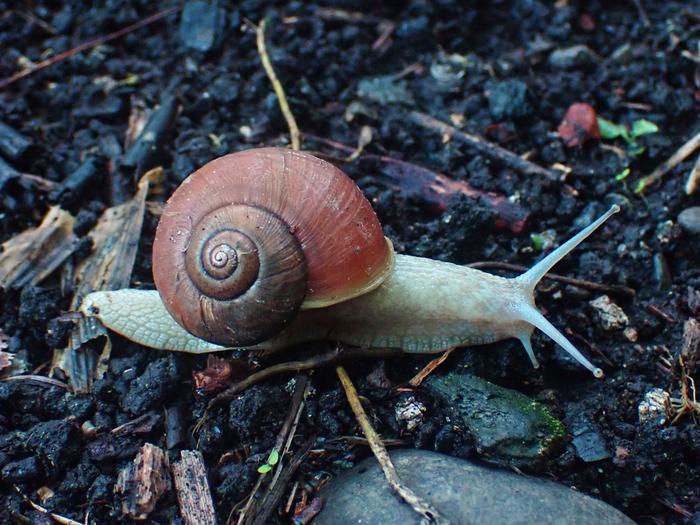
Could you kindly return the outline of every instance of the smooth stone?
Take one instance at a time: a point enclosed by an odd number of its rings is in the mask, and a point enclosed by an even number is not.
[[[605,503],[549,480],[519,475],[508,471],[480,466],[461,459],[423,450],[398,450],[390,454],[403,483],[432,504],[443,517],[455,524],[515,525],[536,523],[540,525],[634,525],[633,521],[614,508]],[[420,518],[410,507],[402,502],[392,493],[376,460],[372,456],[336,478],[322,494],[324,508],[314,520],[314,525],[339,525],[362,524],[405,525],[420,524]]]
[[[599,58],[591,49],[584,45],[575,45],[568,48],[554,50],[549,57],[548,61],[551,66],[561,69],[571,69],[590,66],[598,62]]]
[[[222,43],[226,25],[226,10],[214,3],[209,3],[204,1],[194,0],[186,3],[182,13],[178,35],[184,45],[188,48],[205,53],[215,50]]]
[[[470,374],[451,372],[443,376],[431,376],[424,385],[424,389],[450,409],[456,423],[465,425],[474,438],[477,451],[486,460],[500,465],[535,468],[548,458],[558,453],[564,445],[566,430],[563,424],[551,414],[547,407],[516,391],[501,387]]]
[[[695,235],[700,234],[700,206],[695,206],[684,209],[678,216],[678,222],[683,229],[688,233]]]
[[[509,119],[517,119],[526,117],[532,113],[533,109],[529,101],[528,87],[525,83],[519,80],[507,80],[490,84],[488,90],[489,109],[492,117],[495,121],[499,121]]]

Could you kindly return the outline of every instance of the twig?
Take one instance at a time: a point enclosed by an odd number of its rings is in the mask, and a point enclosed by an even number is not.
[[[685,143],[665,161],[656,168],[650,175],[646,176],[639,180],[635,188],[635,193],[640,193],[660,179],[681,162],[694,153],[700,146],[700,132],[699,132]]]
[[[54,36],[58,34],[57,30],[51,25],[32,13],[28,11],[14,10],[14,13],[29,22],[37,24],[41,28],[48,33]]]
[[[294,436],[303,407],[308,385],[308,380],[306,376],[299,376],[296,381],[295,390],[285,419],[276,439],[273,450],[277,451],[279,459],[276,468],[275,474],[264,495],[259,495],[259,490],[268,476],[262,472],[254,489],[250,494],[244,507],[239,515],[237,523],[240,525],[248,523],[254,524],[267,522],[269,515],[265,507],[274,506],[282,493],[275,489],[283,469],[284,455],[291,445],[291,441]],[[269,500],[274,495],[274,501]]]
[[[650,20],[649,19],[646,11],[640,0],[633,0],[636,8],[644,26],[649,28],[650,24]]]
[[[552,181],[557,181],[561,178],[558,172],[537,165],[496,144],[487,141],[477,136],[461,131],[450,125],[421,112],[413,111],[409,115],[413,122],[425,128],[434,130],[445,136],[456,139],[470,146],[482,154],[497,161],[514,170],[527,175],[543,176]]]
[[[399,349],[386,348],[382,349],[358,348],[331,352],[304,360],[287,362],[273,365],[252,374],[241,381],[233,385],[210,401],[207,408],[207,413],[220,404],[229,401],[241,392],[254,385],[276,375],[302,371],[355,360],[361,358],[371,358],[395,356],[404,353]]]
[[[453,179],[446,175],[432,171],[422,166],[388,156],[369,153],[362,151],[358,158],[377,162],[386,166],[383,175],[389,179],[388,187],[402,191],[412,191],[417,185],[420,189],[420,195],[427,202],[434,205],[441,211],[447,208],[448,201],[451,196],[458,193],[478,198],[485,204],[492,208],[496,214],[496,226],[502,225],[507,227],[514,233],[519,233],[523,230],[528,217],[528,212],[520,206],[511,202],[503,195],[491,192],[485,192],[472,187],[466,182]],[[305,133],[306,138],[322,143],[335,149],[353,154],[355,150],[347,145],[321,137]],[[341,162],[347,162],[347,159],[332,159]]]
[[[265,35],[266,19],[263,19],[256,28],[257,43],[257,47],[262,63],[266,73],[271,82],[279,103],[280,108],[288,125],[292,147],[296,151],[301,150],[301,142],[300,133],[295,118],[291,111],[283,88],[274,70],[266,48]]]
[[[155,22],[176,12],[182,7],[180,6],[175,6],[162,11],[133,24],[107,35],[94,38],[67,51],[60,53],[38,63],[33,67],[21,71],[4,79],[0,80],[0,89],[4,88],[13,83],[36,72],[44,69],[69,58],[83,51],[115,39]]]
[[[315,15],[324,20],[337,21],[341,21],[351,23],[359,23],[376,24],[390,22],[390,20],[361,12],[357,11],[351,11],[335,8],[320,7],[315,10]]]
[[[306,458],[315,439],[311,438],[302,444],[290,461],[288,466],[282,471],[276,484],[270,487],[269,497],[267,497],[260,513],[253,522],[253,525],[263,525],[271,522],[270,516],[276,508],[278,502],[284,494],[284,490],[294,474]]]
[[[452,347],[445,351],[438,357],[432,360],[408,382],[413,388],[417,387],[438,367],[447,359],[456,348],[457,347]]]
[[[378,461],[390,486],[399,496],[405,502],[418,514],[422,517],[421,523],[441,524],[445,525],[449,523],[431,504],[417,495],[409,488],[403,485],[384,445],[368,419],[355,388],[345,369],[341,366],[337,366],[336,371],[347,397],[349,403],[361,428],[369,443],[371,449]]]
[[[621,295],[630,297],[634,297],[636,293],[635,290],[629,287],[616,285],[607,285],[586,280],[573,278],[552,273],[548,273],[543,278],[572,285],[585,289],[602,292],[612,295]],[[528,267],[512,263],[492,261],[480,261],[465,265],[471,268],[480,269],[490,268],[499,269],[517,272],[524,272],[528,270]]]
[[[63,525],[84,525],[79,522],[67,517],[62,516],[49,511],[49,510],[38,504],[34,502],[26,495],[15,485],[12,485],[14,489],[21,498],[34,509],[48,516],[55,521]]]
[[[325,441],[323,449],[311,451],[317,453],[325,453],[331,445],[346,443],[350,445],[369,446],[369,442],[365,437],[355,436],[340,436],[335,438]],[[393,439],[389,438],[383,440],[383,444],[387,447],[404,447],[408,446],[408,441],[401,439]]]
[[[276,509],[277,505],[283,494],[284,489],[293,474],[306,456],[314,440],[310,438],[295,455],[289,465],[285,465],[284,459],[290,448],[297,429],[304,405],[304,400],[307,394],[309,385],[306,376],[301,376],[297,379],[297,383],[286,419],[278,436],[275,448],[279,453],[279,461],[276,467],[275,473],[265,494],[259,501],[256,509],[260,509],[251,519],[252,525],[263,525],[269,522],[272,511]]]
[[[40,384],[45,384],[51,386],[56,386],[67,390],[69,388],[67,384],[56,379],[44,376],[32,374],[23,374],[19,375],[15,375],[0,379],[0,381],[25,381],[34,382]]]
[[[699,156],[693,168],[692,168],[685,185],[685,191],[687,195],[693,195],[700,185],[700,156]]]

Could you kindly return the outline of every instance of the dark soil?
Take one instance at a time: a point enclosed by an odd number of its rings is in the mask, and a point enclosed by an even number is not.
[[[558,243],[615,201],[624,211],[556,268],[558,274],[635,288],[635,298],[614,297],[638,332],[637,342],[599,325],[587,303],[599,294],[546,281],[539,289],[538,303],[555,325],[568,329],[575,343],[606,371],[606,380],[597,381],[543,337],[534,338],[541,369],[534,370],[516,341],[457,351],[443,367],[462,368],[545,403],[572,429],[582,421],[608,447],[610,458],[587,463],[572,443],[547,464],[542,474],[609,502],[641,523],[700,523],[700,428],[690,414],[674,424],[638,421],[637,407],[648,390],[658,387],[680,396],[677,363],[685,320],[700,315],[700,243],[675,222],[681,210],[700,203],[699,195],[687,196],[682,187],[697,157],[688,158],[639,198],[631,192],[636,179],[655,168],[700,129],[700,71],[697,60],[700,37],[700,2],[641,0],[649,19],[648,26],[633,2],[505,0],[494,2],[421,1],[381,3],[350,0],[322,3],[362,14],[360,19],[334,19],[310,2],[220,2],[224,16],[212,27],[222,35],[209,52],[185,47],[189,23],[180,30],[180,12],[71,58],[0,89],[0,120],[27,139],[26,147],[0,149],[0,155],[13,169],[61,183],[83,166],[85,180],[53,195],[13,178],[0,191],[0,242],[38,223],[54,200],[78,217],[75,233],[83,239],[72,259],[73,264],[90,253],[89,231],[102,210],[133,195],[137,175],[150,166],[163,165],[167,179],[165,197],[196,167],[221,154],[261,145],[286,145],[287,128],[258,57],[254,34],[244,24],[269,16],[268,37],[271,57],[302,132],[355,147],[362,126],[372,127],[371,156],[342,166],[369,197],[397,251],[461,263],[488,260],[530,265],[540,257],[529,235],[555,229]],[[0,381],[0,523],[41,519],[21,495],[82,523],[87,512],[92,523],[127,523],[113,489],[118,473],[147,441],[167,449],[173,459],[181,449],[197,448],[204,454],[220,523],[225,523],[233,505],[247,497],[283,423],[291,395],[287,377],[265,381],[216,411],[197,435],[192,431],[209,400],[196,395],[191,372],[205,368],[207,358],[152,352],[115,336],[109,371],[90,394],[73,394],[57,386],[25,380]],[[143,19],[176,3],[112,0],[106,3],[37,1],[0,3],[0,77],[8,77],[20,67]],[[408,433],[395,420],[396,391],[430,360],[430,356],[409,356],[362,362],[347,367],[361,394],[368,399],[377,429],[386,438],[402,438],[408,445],[479,460],[467,434],[450,424],[445,413],[423,393],[429,410],[421,426]],[[313,389],[297,431],[300,442],[314,435],[316,450],[294,476],[310,494],[331,474],[368,455],[367,449],[336,438],[360,433],[333,370],[320,369],[311,378]],[[27,353],[27,370],[45,374],[54,349],[65,344],[66,324],[59,318],[70,302],[56,274],[37,286],[0,293],[0,334],[7,334],[8,351]],[[391,178],[391,166],[376,159],[384,154],[511,197],[530,213],[522,234],[495,228],[495,213],[477,198],[455,197],[443,209]],[[446,121],[461,115],[464,130],[481,135],[546,167],[558,162],[573,168],[564,184],[510,170],[456,142],[408,122],[410,108]],[[555,131],[570,103],[587,102],[608,120],[626,124],[644,118],[657,124],[660,131],[637,140],[644,152],[634,155],[624,141],[593,141],[567,149]],[[123,149],[130,113],[166,103],[174,99],[178,115],[163,124],[162,149],[133,166]],[[150,247],[158,217],[147,213],[132,285],[151,285]],[[177,503],[172,493],[160,501],[149,523],[179,522]],[[549,53],[581,43],[595,53],[553,65]],[[348,154],[307,135],[304,148],[340,159]],[[380,18],[397,24],[384,45],[374,45],[381,35]],[[365,79],[394,75],[385,93]],[[143,418],[119,433],[109,431],[138,417]],[[306,354],[330,348],[321,344],[301,349]],[[627,166],[632,170],[628,180],[614,178]],[[174,417],[182,438],[170,439]],[[669,273],[657,270],[664,260]]]

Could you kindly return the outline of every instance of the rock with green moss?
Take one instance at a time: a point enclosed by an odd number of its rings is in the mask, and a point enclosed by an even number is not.
[[[473,436],[477,450],[486,460],[502,465],[535,468],[560,451],[565,441],[566,430],[563,424],[553,416],[547,407],[514,390],[506,389],[469,374],[453,372],[440,377],[432,376],[423,384],[426,391],[450,408],[456,424],[465,426]]]

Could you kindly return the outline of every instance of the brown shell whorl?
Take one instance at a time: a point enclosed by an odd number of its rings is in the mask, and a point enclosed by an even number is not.
[[[376,287],[384,280],[393,263],[393,252],[384,237],[376,215],[356,185],[337,168],[308,154],[275,148],[263,148],[238,153],[215,159],[188,177],[169,199],[159,222],[153,247],[153,265],[154,281],[166,307],[176,321],[197,337],[228,346],[249,346],[265,340],[282,330],[296,316],[298,309],[322,307],[355,297]]]

